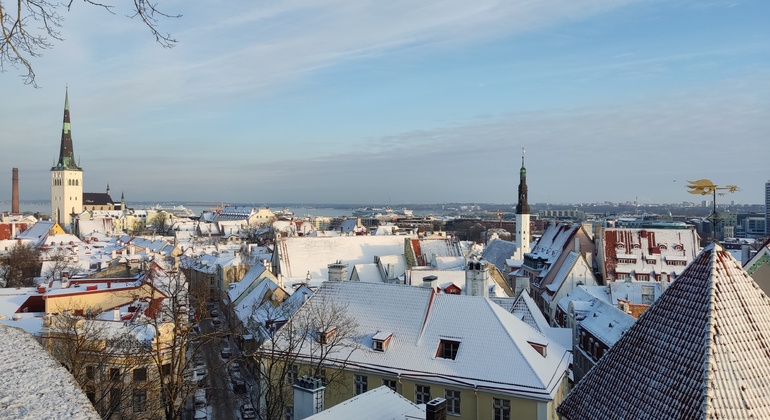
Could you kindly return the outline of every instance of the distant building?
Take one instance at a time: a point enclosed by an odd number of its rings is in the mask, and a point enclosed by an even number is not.
[[[700,248],[698,235],[693,228],[675,229],[614,228],[599,228],[597,235],[597,262],[600,274],[605,283],[630,280],[635,281],[649,281],[674,280],[694,258]]]
[[[765,235],[770,234],[770,179],[765,185]]]

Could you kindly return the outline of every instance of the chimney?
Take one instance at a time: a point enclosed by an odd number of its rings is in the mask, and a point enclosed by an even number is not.
[[[18,179],[19,181],[18,172],[18,168],[12,168],[12,203],[11,214],[20,214],[19,205],[19,190]]]
[[[328,265],[328,281],[344,281],[348,280],[348,274],[347,270],[349,265],[341,263],[341,260],[338,260],[334,263]]]
[[[488,298],[489,296],[489,277],[488,264],[486,261],[470,260],[466,267],[465,276],[466,278],[464,291],[466,295],[473,296],[482,296]]]
[[[426,403],[426,420],[447,420],[446,400],[443,398],[436,398]]]
[[[301,420],[318,413],[324,410],[324,400],[325,388],[322,383],[321,379],[304,376],[297,379],[293,386],[294,390],[294,420]]]
[[[113,320],[116,321],[120,321],[121,317],[120,316],[120,310],[119,308],[115,308],[114,310],[113,308]]]
[[[751,258],[751,249],[749,245],[745,244],[741,246],[741,266],[745,266]]]
[[[577,235],[574,239],[574,251],[579,254],[581,249],[580,239]]]
[[[423,277],[423,287],[429,289],[436,290],[438,286],[438,280],[437,276],[432,275],[430,276]]]

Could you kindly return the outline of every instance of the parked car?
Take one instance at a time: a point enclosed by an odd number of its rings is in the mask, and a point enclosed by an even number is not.
[[[212,319],[212,323],[216,326],[219,326],[221,324],[221,320],[217,317],[213,317]]]
[[[206,393],[205,389],[199,389],[195,392],[194,397],[194,408],[197,410],[201,409],[205,409],[207,405],[206,394]]]
[[[231,382],[233,386],[233,391],[238,394],[246,393],[247,391],[245,382],[239,373],[236,372],[231,375]]]
[[[232,351],[230,347],[225,347],[221,350],[221,354],[222,358],[228,359],[229,358],[232,356]]]
[[[211,316],[214,317],[218,317],[219,313],[217,309],[213,309],[212,311],[211,309]]]
[[[236,373],[240,373],[240,366],[239,362],[235,361],[233,361],[228,367],[228,369],[231,374]]]
[[[210,419],[207,408],[203,407],[205,408],[199,408],[195,410],[194,420],[208,420]]]
[[[240,407],[240,411],[241,417],[244,420],[249,420],[256,419],[256,411],[253,405],[251,404],[245,404]]]

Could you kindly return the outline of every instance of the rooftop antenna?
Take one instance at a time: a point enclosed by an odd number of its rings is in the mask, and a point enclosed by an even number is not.
[[[702,179],[695,181],[688,181],[689,185],[685,186],[691,190],[687,191],[692,194],[698,194],[703,195],[712,194],[713,198],[713,209],[711,213],[707,218],[712,224],[712,242],[716,242],[716,225],[724,219],[718,215],[717,210],[716,199],[718,191],[726,191],[719,193],[719,196],[723,196],[727,193],[725,192],[734,193],[741,190],[738,186],[732,185],[727,185],[723,187],[718,186],[708,179]]]

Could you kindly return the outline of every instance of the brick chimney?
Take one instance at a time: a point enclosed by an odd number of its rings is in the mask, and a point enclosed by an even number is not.
[[[446,400],[443,398],[436,398],[426,403],[426,420],[446,420],[447,418]]]
[[[19,190],[18,179],[19,181],[18,172],[18,168],[12,168],[12,203],[11,214],[20,214],[19,203]]]

